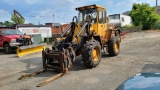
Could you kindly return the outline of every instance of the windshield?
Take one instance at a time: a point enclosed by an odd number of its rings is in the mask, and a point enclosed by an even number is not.
[[[2,30],[2,34],[5,35],[17,35],[18,34],[22,35],[22,33],[18,30]]]
[[[79,11],[79,22],[80,24],[84,23],[87,19],[87,18],[90,14],[90,17],[92,21],[90,22],[95,23],[96,23],[97,10],[95,9],[85,9],[81,11]]]

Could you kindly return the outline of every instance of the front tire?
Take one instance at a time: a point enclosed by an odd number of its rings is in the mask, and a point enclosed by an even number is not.
[[[90,41],[86,42],[85,46],[83,47],[82,52],[83,61],[84,65],[88,68],[92,68],[97,66],[100,62],[101,60],[101,46],[99,42],[95,40],[88,40]]]
[[[4,47],[5,53],[8,54],[12,53],[12,49],[9,44],[5,44]]]

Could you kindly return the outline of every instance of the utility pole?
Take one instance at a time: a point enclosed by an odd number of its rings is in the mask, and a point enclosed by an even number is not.
[[[53,23],[55,23],[55,15],[53,13]]]
[[[158,6],[158,0],[156,0],[156,6]]]
[[[158,9],[158,0],[156,0],[156,12],[158,15],[158,11],[157,13]]]

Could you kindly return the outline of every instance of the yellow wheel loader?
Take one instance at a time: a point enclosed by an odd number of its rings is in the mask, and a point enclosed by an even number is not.
[[[120,40],[121,40],[119,35],[120,31],[115,28],[116,27],[108,24],[107,23],[107,15],[106,8],[101,6],[95,5],[88,5],[90,6],[85,6],[76,8],[77,11],[79,11],[78,18],[75,15],[69,27],[62,33],[60,39],[59,37],[56,43],[55,41],[55,45],[52,46],[52,49],[47,48],[44,50],[42,52],[43,70],[26,75],[23,75],[20,79],[33,76],[39,74],[48,70],[56,71],[61,73],[41,83],[37,86],[41,86],[47,83],[60,77],[66,73],[74,63],[76,59],[76,56],[82,55],[84,65],[88,68],[93,68],[97,66],[100,62],[101,61],[102,51],[108,51],[109,55],[112,56],[116,56],[119,54],[120,48]]]

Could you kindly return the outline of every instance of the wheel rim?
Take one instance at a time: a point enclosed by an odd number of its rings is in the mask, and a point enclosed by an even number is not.
[[[99,47],[97,46],[95,47],[94,48],[92,52],[92,58],[94,62],[97,62],[99,60],[100,52]]]
[[[117,40],[115,44],[114,45],[114,47],[117,54],[119,51],[119,42]]]

